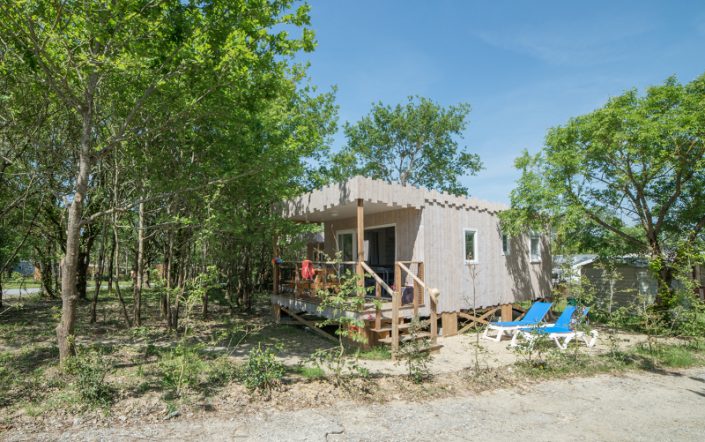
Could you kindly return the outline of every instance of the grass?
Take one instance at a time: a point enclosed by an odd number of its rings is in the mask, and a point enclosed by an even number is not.
[[[376,346],[366,350],[359,350],[357,353],[358,358],[365,360],[391,360],[391,353],[389,347],[385,346]]]
[[[515,365],[520,373],[533,378],[546,379],[574,376],[588,376],[605,373],[613,373],[628,370],[643,370],[648,371],[668,369],[683,369],[700,366],[705,366],[705,341],[694,341],[687,343],[656,343],[650,348],[645,344],[641,344],[632,348],[624,350],[613,349],[606,353],[595,355],[590,355],[580,351],[559,351],[549,342],[541,343],[546,345],[544,351],[537,356],[519,361]]]
[[[321,367],[316,367],[300,366],[297,371],[303,377],[307,379],[321,379],[326,377],[325,371]]]
[[[242,383],[242,365],[252,349],[258,347],[282,346],[283,350],[278,358],[293,356],[306,357],[318,348],[330,347],[330,343],[299,327],[272,324],[268,297],[258,295],[254,313],[230,315],[229,306],[211,303],[209,319],[202,319],[198,305],[187,321],[182,310],[181,323],[188,324],[188,336],[168,330],[159,316],[159,294],[153,290],[143,292],[143,324],[139,327],[127,328],[116,294],[101,290],[99,297],[96,324],[89,323],[91,303],[79,300],[76,329],[76,342],[81,353],[100,355],[100,359],[80,367],[72,372],[59,368],[55,329],[59,317],[61,301],[33,295],[7,299],[8,310],[0,321],[0,421],[16,412],[32,415],[52,414],[64,409],[73,414],[88,412],[96,408],[109,408],[115,406],[110,402],[156,394],[166,403],[194,403],[215,395],[229,384]],[[286,372],[310,379],[326,376],[313,367],[300,372],[294,365]],[[132,295],[123,293],[127,311],[132,314]]]
[[[705,343],[701,342],[695,342],[683,344],[667,344],[657,343],[651,349],[646,345],[639,345],[634,349],[634,353],[643,358],[647,368],[654,367],[677,368],[687,368],[705,364]]]
[[[279,346],[282,350],[276,356],[280,359],[306,360],[318,348],[329,348],[332,344],[298,326],[274,325],[270,318],[268,297],[259,295],[253,313],[230,315],[228,306],[212,303],[209,319],[202,320],[198,306],[188,321],[189,336],[167,330],[159,316],[159,293],[146,289],[143,299],[143,326],[127,328],[115,295],[100,291],[97,323],[89,324],[90,302],[79,301],[77,343],[82,351],[99,354],[102,359],[90,362],[73,374],[59,368],[54,328],[59,318],[60,300],[47,300],[35,295],[7,301],[14,307],[0,319],[0,423],[16,415],[40,416],[64,413],[75,414],[96,412],[87,402],[93,402],[118,414],[125,401],[159,398],[163,405],[146,412],[154,415],[194,404],[209,403],[211,397],[221,398],[224,391],[237,396],[244,393],[243,367],[253,348]],[[705,364],[705,341],[674,344],[663,341],[651,348],[641,347],[599,355],[551,351],[548,346],[539,360],[517,364],[513,372],[519,375],[545,379],[633,370],[649,370],[661,367],[684,368]],[[287,389],[294,389],[293,384],[301,382],[302,388],[319,388],[302,380],[330,379],[323,368],[290,364],[286,369],[281,383]],[[383,361],[392,359],[389,347],[379,346],[355,352],[360,359]],[[393,388],[401,380],[390,383],[376,378],[363,380],[358,382],[379,397],[380,388]],[[424,388],[437,389],[440,394],[446,394],[442,383],[448,377],[438,377],[439,381],[430,381],[419,388],[409,386],[407,390],[418,392],[419,397],[429,397]],[[127,311],[132,312],[132,295],[124,293]],[[104,380],[108,388],[104,389],[101,367],[107,368]],[[494,370],[488,377],[498,375],[502,370]],[[331,388],[332,394],[339,394],[340,389]]]

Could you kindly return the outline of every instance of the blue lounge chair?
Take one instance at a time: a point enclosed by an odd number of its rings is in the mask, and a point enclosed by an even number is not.
[[[588,315],[589,308],[583,308],[579,314],[579,318],[573,319],[573,316],[576,310],[575,306],[567,306],[555,324],[541,327],[533,327],[519,328],[514,335],[512,339],[511,346],[516,346],[518,338],[521,336],[531,343],[540,336],[548,336],[548,338],[553,340],[560,349],[565,350],[572,339],[582,339],[588,348],[593,347],[598,337],[598,332],[594,330],[589,331],[590,339],[584,331],[575,329],[575,325]]]
[[[485,339],[492,339],[498,342],[500,341],[505,332],[510,332],[522,328],[539,325],[548,312],[552,304],[545,302],[534,302],[521,320],[506,322],[495,322],[488,324],[482,336]],[[491,338],[488,334],[490,330],[495,330],[498,334]]]

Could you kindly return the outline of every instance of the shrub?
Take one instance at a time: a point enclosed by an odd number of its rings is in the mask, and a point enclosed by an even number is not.
[[[207,382],[213,386],[217,386],[224,385],[237,378],[238,368],[228,356],[222,356],[210,362],[208,369],[208,378]]]
[[[204,370],[206,365],[199,355],[200,346],[191,346],[183,344],[179,344],[164,355],[159,361],[158,366],[161,377],[161,383],[164,388],[176,394],[177,396],[181,394],[186,387],[191,387],[199,383],[201,374]]]
[[[409,378],[415,383],[420,384],[431,377],[431,373],[429,367],[431,356],[429,351],[430,347],[430,341],[426,338],[420,338],[419,333],[424,325],[416,316],[410,324],[409,331],[410,339],[402,345],[399,354],[401,358],[405,363],[407,367]]]
[[[247,362],[242,373],[244,385],[249,389],[268,393],[279,384],[284,374],[284,367],[282,363],[277,360],[275,349],[268,347],[263,350],[260,343],[258,346],[250,351]]]
[[[81,354],[71,359],[67,367],[67,372],[75,377],[75,387],[82,401],[91,406],[96,406],[107,407],[112,403],[115,393],[115,389],[104,380],[110,369],[110,365],[101,354],[92,352]]]

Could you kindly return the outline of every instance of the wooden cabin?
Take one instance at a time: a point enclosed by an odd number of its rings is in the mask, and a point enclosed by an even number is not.
[[[584,278],[594,289],[596,302],[609,312],[618,307],[629,307],[636,303],[652,304],[658,293],[658,283],[649,268],[649,257],[640,255],[629,255],[612,257],[609,263],[596,254],[580,254],[569,256],[559,255],[555,257],[552,281],[555,287],[567,282],[578,283]],[[705,268],[700,265],[693,265],[690,276],[693,278],[695,295],[705,301]],[[681,284],[676,279],[672,284],[675,289]]]
[[[395,348],[398,344],[398,336],[383,336],[387,332],[398,334],[392,328],[404,329],[404,322],[416,314],[431,318],[431,333],[435,339],[436,314],[442,319],[441,333],[447,336],[457,334],[459,319],[476,325],[485,323],[501,310],[503,319],[512,317],[512,309],[518,310],[517,302],[548,296],[551,288],[551,259],[547,237],[540,235],[513,237],[502,234],[497,213],[507,208],[500,204],[409,186],[405,186],[357,176],[345,182],[327,186],[282,204],[284,217],[300,222],[321,224],[323,232],[325,254],[332,257],[339,250],[344,262],[365,278],[365,285],[375,285],[373,293],[390,304],[380,310],[371,308],[362,313],[362,319],[368,322],[373,340],[390,341]],[[272,301],[277,315],[281,308],[293,313],[330,314],[316,311],[315,293],[301,285],[298,264],[281,262],[276,266]],[[286,266],[293,266],[294,270],[284,277]],[[314,263],[323,269],[327,263]],[[438,296],[431,296],[436,289]],[[375,329],[380,336],[374,336]]]

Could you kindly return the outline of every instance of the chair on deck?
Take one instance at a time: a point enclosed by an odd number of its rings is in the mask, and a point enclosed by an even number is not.
[[[573,316],[576,310],[575,306],[567,306],[555,324],[543,326],[521,328],[517,330],[512,339],[510,346],[516,346],[518,338],[522,336],[530,343],[542,336],[548,336],[549,339],[553,340],[560,349],[565,350],[572,339],[582,339],[589,349],[594,346],[598,336],[598,332],[594,330],[589,331],[590,339],[584,331],[575,329],[575,325],[580,323],[588,314],[589,308],[582,308],[578,317],[574,321]]]
[[[548,312],[552,304],[547,302],[534,302],[521,320],[505,322],[495,322],[488,324],[482,336],[485,339],[492,339],[498,342],[500,341],[505,332],[514,331],[524,327],[528,327],[537,325],[541,322]],[[490,337],[488,333],[490,330],[495,330],[498,334],[494,337]]]

